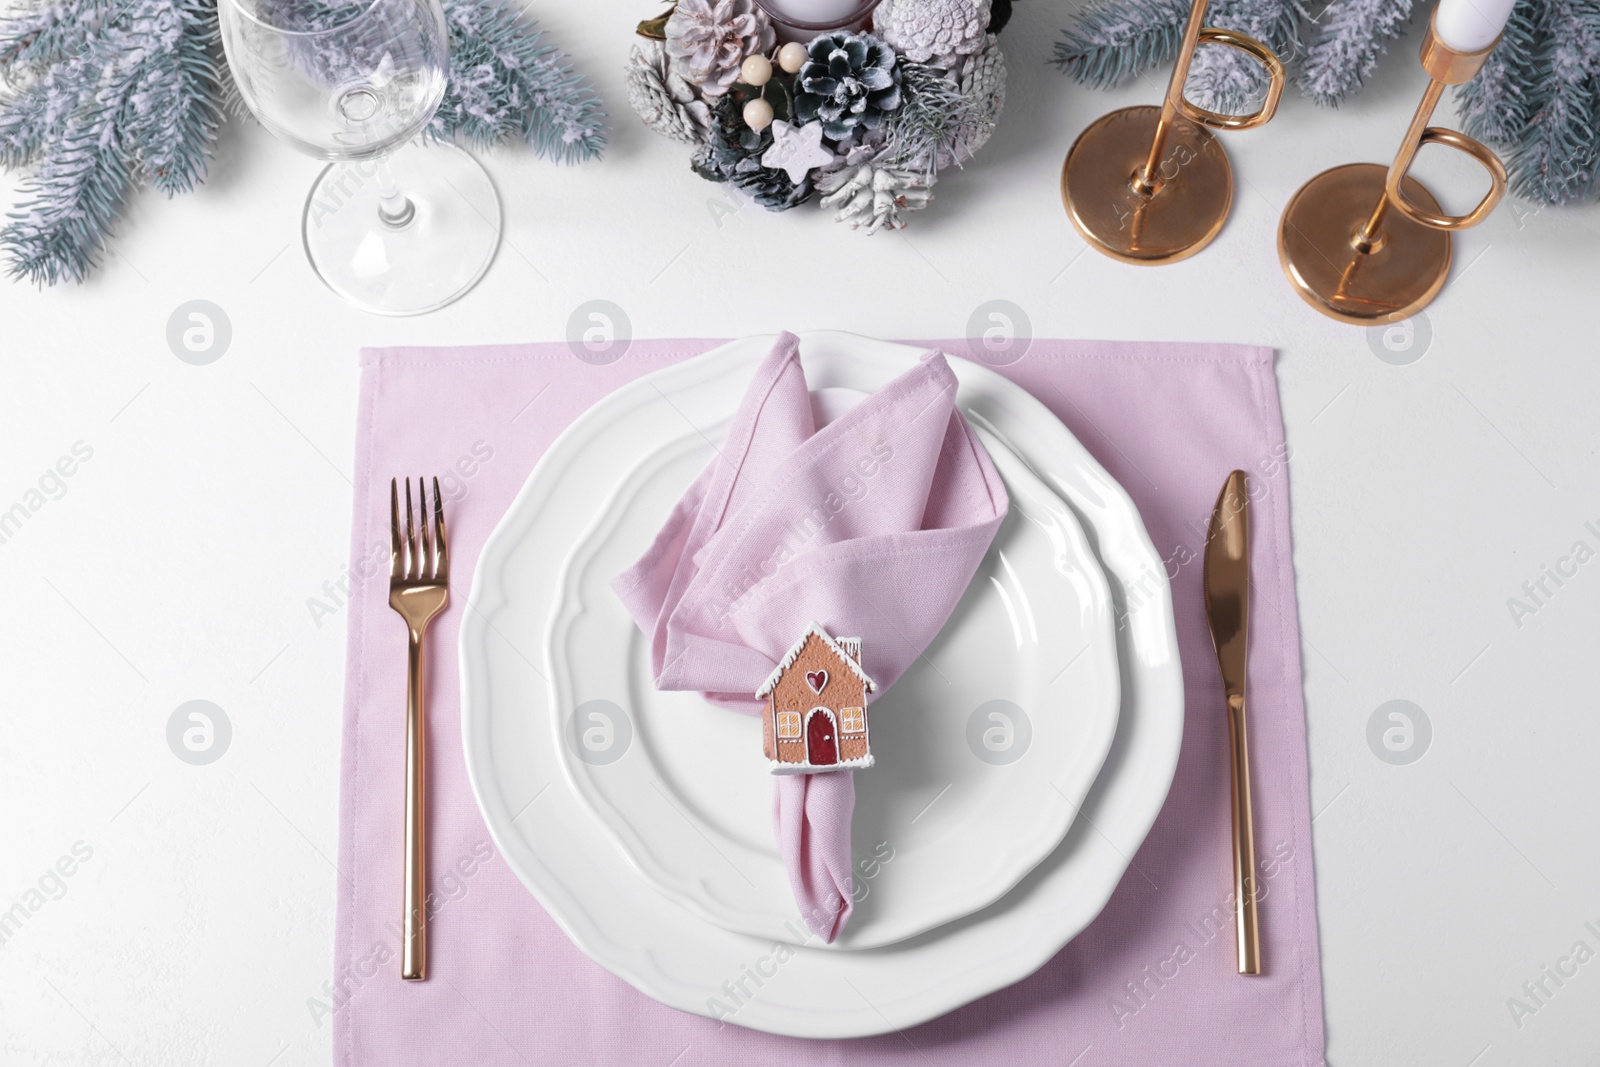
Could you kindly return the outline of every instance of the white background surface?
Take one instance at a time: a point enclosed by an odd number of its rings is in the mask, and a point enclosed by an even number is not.
[[[230,124],[206,187],[172,202],[145,192],[131,203],[108,261],[87,285],[46,291],[0,282],[0,511],[20,501],[79,440],[94,454],[0,549],[5,710],[0,715],[0,910],[13,906],[80,840],[93,854],[0,948],[0,1063],[325,1064],[331,1028],[307,1008],[330,973],[344,616],[313,617],[308,605],[346,565],[358,346],[557,340],[580,303],[607,298],[624,308],[638,337],[715,336],[828,326],[887,337],[959,336],[979,303],[1001,297],[1025,308],[1036,335],[1252,342],[1275,346],[1293,461],[1294,527],[1303,627],[1329,1062],[1461,1066],[1594,1063],[1600,958],[1586,962],[1518,1027],[1506,1001],[1600,927],[1597,649],[1600,560],[1590,560],[1518,625],[1506,603],[1581,540],[1600,550],[1595,417],[1599,209],[1537,212],[1509,204],[1458,241],[1455,277],[1427,314],[1431,336],[1420,358],[1402,367],[1378,359],[1366,332],[1317,317],[1288,289],[1273,244],[1281,206],[1303,181],[1332,164],[1390,158],[1423,84],[1412,34],[1353,105],[1326,113],[1293,96],[1265,130],[1225,138],[1239,181],[1233,218],[1212,248],[1179,266],[1139,270],[1088,253],[1059,207],[1057,170],[1074,135],[1109,107],[1159,100],[1156,79],[1105,95],[1080,89],[1044,63],[1070,6],[1023,0],[1005,36],[1012,90],[1002,126],[975,166],[940,180],[937,202],[902,235],[854,235],[808,208],[774,218],[690,174],[684,150],[644,131],[628,112],[620,73],[633,23],[655,5],[536,1],[532,11],[603,89],[615,126],[606,162],[561,170],[514,150],[489,157],[508,219],[504,248],[484,283],[459,305],[418,320],[378,320],[345,307],[310,274],[296,232],[304,193],[319,168],[255,128]],[[167,749],[165,724],[178,704],[198,697],[226,709],[235,737],[218,763],[189,767]],[[1417,702],[1434,725],[1430,751],[1409,767],[1380,762],[1365,739],[1372,711],[1395,697]],[[205,368],[179,362],[165,341],[168,316],[191,298],[216,302],[232,323],[228,352]],[[1430,165],[1423,173],[1457,210],[1479,191],[1469,164]]]

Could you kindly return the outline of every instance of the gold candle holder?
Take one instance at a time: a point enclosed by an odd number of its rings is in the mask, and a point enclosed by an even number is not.
[[[1336,320],[1357,325],[1385,324],[1409,318],[1431,302],[1444,285],[1452,258],[1452,232],[1482,223],[1503,196],[1508,178],[1503,164],[1488,147],[1458,131],[1427,125],[1447,85],[1467,83],[1478,71],[1499,41],[1470,54],[1450,48],[1435,35],[1436,10],[1421,47],[1421,64],[1431,79],[1393,163],[1388,168],[1372,163],[1348,164],[1320,173],[1297,192],[1284,210],[1278,244],[1281,264],[1292,285],[1311,306]],[[1474,210],[1460,216],[1445,215],[1435,197],[1408,172],[1421,146],[1435,143],[1458,149],[1478,160],[1490,174],[1491,188]]]
[[[1227,155],[1211,130],[1248,130],[1265,124],[1273,117],[1285,85],[1285,67],[1271,49],[1248,35],[1202,26],[1208,0],[1193,0],[1179,53],[1163,105],[1127,107],[1102,116],[1078,137],[1066,157],[1061,177],[1062,198],[1074,226],[1091,245],[1112,258],[1134,264],[1159,264],[1179,261],[1203,249],[1218,234],[1230,210],[1234,183]],[[1229,115],[1200,108],[1184,98],[1184,90],[1194,53],[1202,42],[1237,48],[1262,62],[1271,78],[1261,109],[1246,115]]]

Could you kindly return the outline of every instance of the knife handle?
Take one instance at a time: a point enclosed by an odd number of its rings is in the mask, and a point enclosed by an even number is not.
[[[1242,975],[1259,975],[1261,970],[1255,850],[1245,702],[1242,694],[1228,697],[1228,720],[1231,757],[1231,794],[1238,972]]]

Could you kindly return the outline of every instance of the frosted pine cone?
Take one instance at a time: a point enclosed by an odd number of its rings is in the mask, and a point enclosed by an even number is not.
[[[840,33],[819,35],[807,46],[808,60],[798,73],[795,85],[795,116],[800,123],[821,120],[826,136],[837,142],[845,141],[861,126],[870,131],[879,128],[888,114],[901,105],[900,76],[894,51],[878,39],[868,34]]]
[[[649,42],[632,49],[626,75],[628,98],[633,108],[648,127],[676,141],[689,144],[700,144],[709,139],[712,121],[711,110],[673,66],[660,42]]]
[[[869,235],[883,229],[903,229],[906,224],[901,213],[923,209],[931,200],[932,175],[897,169],[870,160],[823,173],[818,180],[818,186],[823,195],[820,203],[826,208],[837,208],[836,221],[847,222],[853,229],[865,228]]]
[[[741,62],[751,54],[769,52],[775,41],[775,31],[766,13],[752,0],[679,0],[665,27],[667,52],[689,81],[695,83],[706,96],[719,96],[727,92],[738,78]]]
[[[965,56],[976,53],[983,49],[991,12],[991,0],[885,0],[873,11],[874,32],[907,59],[948,68]]]
[[[971,158],[987,141],[994,131],[1005,102],[1007,72],[1003,53],[995,36],[989,35],[984,50],[968,59],[960,78],[960,87],[966,110],[966,120],[962,125],[960,134],[949,148],[950,160],[940,159],[941,167],[952,161],[960,164]]]

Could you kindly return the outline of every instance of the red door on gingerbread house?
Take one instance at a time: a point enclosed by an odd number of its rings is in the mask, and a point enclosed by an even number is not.
[[[808,760],[813,766],[835,765],[838,761],[836,733],[832,717],[826,709],[816,707],[810,714],[807,729],[807,748]]]

